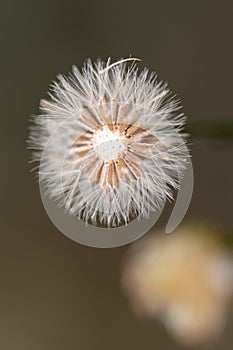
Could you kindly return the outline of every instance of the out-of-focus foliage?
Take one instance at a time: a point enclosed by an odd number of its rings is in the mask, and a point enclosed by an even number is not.
[[[233,289],[233,260],[224,239],[224,235],[211,226],[203,224],[194,224],[187,226],[183,226],[171,235],[166,235],[161,232],[156,232],[136,243],[131,247],[125,259],[122,280],[123,288],[135,313],[139,315],[144,315],[158,318],[175,338],[184,345],[207,345],[213,342],[221,335],[225,325]]]

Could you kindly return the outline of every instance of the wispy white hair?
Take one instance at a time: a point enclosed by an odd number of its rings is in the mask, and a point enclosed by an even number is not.
[[[185,121],[184,115],[178,112],[180,105],[169,90],[166,83],[158,82],[156,74],[145,69],[140,73],[135,62],[128,66],[125,59],[112,64],[109,58],[106,64],[98,58],[96,63],[87,60],[81,71],[75,65],[68,77],[59,74],[57,81],[53,82],[49,94],[50,100],[41,100],[40,106],[41,114],[32,118],[33,122],[30,130],[29,145],[34,149],[33,160],[41,162],[40,176],[51,199],[57,200],[68,212],[89,223],[113,227],[126,224],[135,217],[147,217],[161,207],[166,199],[172,199],[174,190],[178,188],[179,178],[184,170],[187,157],[184,136],[181,132]]]

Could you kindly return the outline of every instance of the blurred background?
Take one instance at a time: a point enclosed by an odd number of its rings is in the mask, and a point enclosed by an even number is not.
[[[181,99],[189,124],[206,122],[213,126],[217,122],[232,123],[232,64],[233,60],[232,39],[232,18],[233,2],[225,0],[124,1],[30,0],[0,0],[0,31],[1,53],[0,57],[1,143],[0,151],[1,160],[0,303],[0,348],[6,350],[47,350],[80,349],[85,350],[98,349],[105,350],[154,349],[175,350],[184,348],[171,338],[159,323],[139,320],[134,317],[120,287],[120,263],[127,247],[104,250],[82,246],[70,240],[60,233],[49,220],[41,203],[38,185],[29,169],[30,152],[26,150],[28,118],[37,111],[40,98],[46,97],[48,86],[58,73],[67,73],[74,63],[80,68],[86,58],[96,59],[100,57],[104,60],[111,56],[113,60],[131,55],[142,58],[141,67],[147,66],[152,71],[156,70],[160,79],[168,81],[171,88]],[[194,195],[185,219],[206,218],[218,223],[226,230],[232,229],[232,210],[233,140],[194,136],[190,139],[195,177]],[[228,327],[215,349],[232,350],[233,335],[231,329],[233,322],[229,322]],[[163,227],[172,208],[169,204],[157,225]]]

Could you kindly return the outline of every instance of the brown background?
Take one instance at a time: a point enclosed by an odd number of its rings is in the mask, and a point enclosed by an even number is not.
[[[49,84],[59,72],[67,73],[73,63],[80,67],[84,59],[110,56],[114,59],[132,54],[142,58],[142,65],[157,71],[160,78],[169,81],[170,86],[179,96],[190,121],[232,119],[232,1],[203,0],[137,1],[72,1],[0,0],[0,35],[1,51],[0,58],[1,144],[0,150],[1,160],[0,283],[0,350],[48,350],[81,349],[122,350],[183,349],[171,340],[164,329],[157,323],[135,320],[120,289],[120,260],[127,247],[105,250],[88,248],[71,241],[58,232],[49,220],[42,206],[37,183],[29,172],[29,152],[25,150],[29,115],[36,113],[39,99],[45,96]],[[207,218],[215,220],[227,228],[232,228],[232,168],[233,142],[192,139],[192,151],[195,174],[195,190],[187,218]],[[231,324],[216,349],[232,350]],[[160,222],[162,226],[171,210],[169,206]]]

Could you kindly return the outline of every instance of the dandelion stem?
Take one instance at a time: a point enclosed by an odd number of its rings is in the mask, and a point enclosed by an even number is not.
[[[191,122],[186,125],[185,131],[189,133],[192,137],[201,137],[219,139],[233,139],[233,121],[218,121],[214,120],[216,121],[207,121]]]

